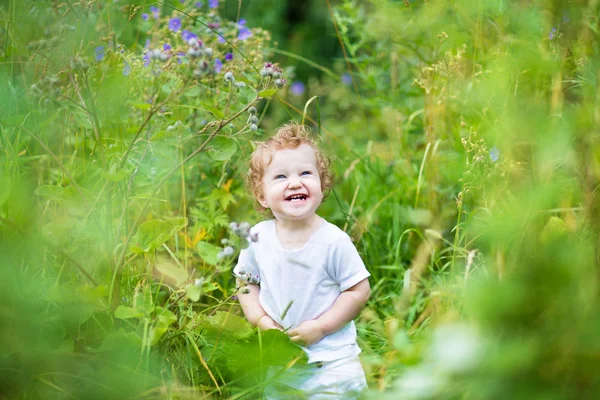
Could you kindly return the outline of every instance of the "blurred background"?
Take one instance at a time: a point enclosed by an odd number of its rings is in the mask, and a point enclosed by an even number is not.
[[[449,399],[593,399],[600,389],[599,360],[600,173],[599,2],[595,0],[509,2],[472,0],[440,2],[376,0],[244,1],[1,1],[0,13],[0,398],[260,398],[267,367],[304,361],[301,352],[277,332],[256,332],[243,320],[231,271],[246,238],[229,225],[261,221],[243,182],[252,147],[290,119],[308,124],[331,159],[337,183],[319,213],[349,233],[371,273],[372,298],[357,319],[361,357],[371,390],[364,398]]]

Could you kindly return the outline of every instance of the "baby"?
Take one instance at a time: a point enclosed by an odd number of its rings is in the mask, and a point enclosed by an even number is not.
[[[306,127],[291,123],[280,128],[273,137],[259,145],[252,155],[248,180],[256,200],[263,210],[269,210],[275,218],[257,224],[250,231],[259,238],[242,251],[234,271],[239,280],[248,281],[247,276],[253,276],[247,290],[238,296],[244,313],[250,323],[264,330],[277,329],[285,331],[295,343],[301,346],[308,356],[308,366],[291,370],[280,376],[279,382],[270,384],[265,391],[267,398],[291,398],[293,390],[305,398],[346,398],[366,388],[365,374],[358,358],[360,351],[356,341],[356,329],[353,321],[367,301],[370,295],[369,274],[355,247],[346,233],[317,215],[316,211],[333,182],[328,160],[321,154]]]

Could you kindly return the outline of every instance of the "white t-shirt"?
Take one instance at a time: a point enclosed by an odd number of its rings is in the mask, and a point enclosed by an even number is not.
[[[252,228],[251,233],[258,233],[258,241],[250,244],[248,248],[242,250],[234,274],[239,277],[241,272],[249,273],[260,282],[259,302],[267,314],[285,329],[294,328],[306,321],[316,319],[331,308],[338,296],[344,291],[370,276],[349,236],[336,226],[324,220],[322,224],[301,249],[284,249],[277,235],[275,220],[268,220],[257,224]],[[359,354],[361,350],[356,343],[356,327],[352,320],[339,330],[325,337],[320,341],[308,347],[303,347],[309,358],[309,362],[330,361]],[[281,318],[291,301],[292,303],[283,319]]]

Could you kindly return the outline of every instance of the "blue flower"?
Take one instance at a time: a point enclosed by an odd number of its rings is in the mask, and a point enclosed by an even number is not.
[[[252,35],[252,31],[251,33],[250,29],[243,27],[245,28],[240,29],[238,34],[237,39],[242,40],[242,41],[247,39],[251,37]]]
[[[500,150],[495,146],[490,150],[489,154],[491,161],[494,162],[498,161],[498,160],[500,156]]]
[[[105,54],[105,49],[103,45],[99,46],[94,49],[95,59],[98,62],[102,60],[104,58]]]
[[[183,30],[182,33],[182,39],[186,42],[193,38],[197,39],[198,36],[188,30]]]
[[[148,20],[149,18],[149,14],[145,13],[142,14],[142,19],[144,20]]]
[[[352,84],[352,78],[350,74],[348,73],[344,73],[341,78],[343,84],[347,86],[353,85]]]
[[[219,5],[219,0],[209,0],[209,8],[213,9],[218,7]]]
[[[126,61],[124,61],[124,67],[122,73],[125,76],[129,76],[131,71],[131,69],[130,64]]]
[[[225,55],[225,59],[228,61],[231,61],[233,59],[233,55],[232,53],[228,53]]]
[[[181,22],[180,18],[176,18],[176,17],[170,19],[168,25],[169,29],[175,32],[179,31],[181,27]]]
[[[214,62],[214,68],[215,72],[220,73],[223,66],[223,65],[220,59],[218,57]]]
[[[150,9],[154,18],[157,19],[159,18],[160,14],[160,9],[154,6],[151,6]]]
[[[305,84],[299,81],[295,81],[290,87],[291,93],[296,96],[300,96],[304,94],[305,90]]]
[[[195,7],[200,8],[203,6],[203,3],[199,1],[194,3]]]
[[[172,50],[171,49],[171,45],[167,43],[166,42],[163,46],[163,50],[166,51]]]

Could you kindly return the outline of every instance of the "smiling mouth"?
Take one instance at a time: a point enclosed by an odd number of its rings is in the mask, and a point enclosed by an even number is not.
[[[296,201],[302,201],[306,200],[308,196],[303,194],[296,194],[290,196],[285,199],[287,201],[293,202]]]

